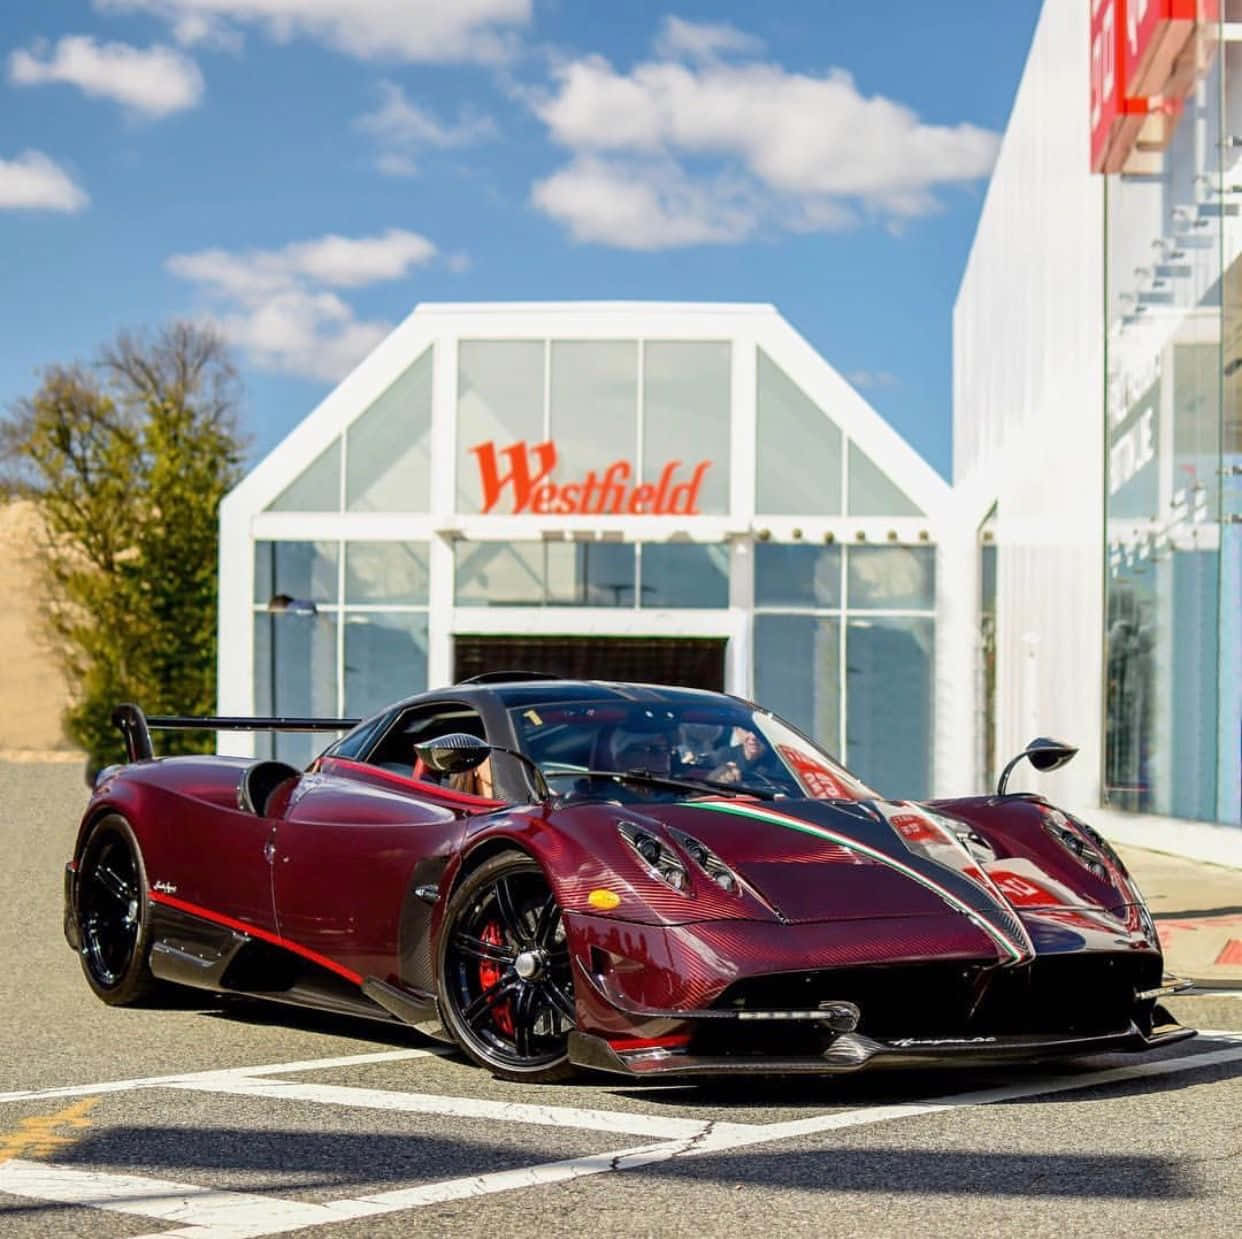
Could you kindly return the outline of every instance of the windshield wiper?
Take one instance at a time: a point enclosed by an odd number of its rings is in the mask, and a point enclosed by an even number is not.
[[[696,792],[719,791],[732,795],[752,795],[762,799],[774,799],[775,793],[767,789],[753,788],[733,783],[707,779],[685,779],[654,774],[645,769],[629,770],[624,771],[576,768],[559,770],[544,770],[545,777],[552,778],[573,775],[584,778],[608,778],[623,782],[627,781]]]

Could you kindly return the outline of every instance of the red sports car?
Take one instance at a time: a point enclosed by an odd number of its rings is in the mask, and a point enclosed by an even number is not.
[[[1088,826],[1032,794],[998,794],[920,804],[882,799],[802,734],[769,712],[730,696],[686,689],[513,675],[495,675],[406,699],[357,724],[302,771],[277,761],[216,757],[153,758],[148,726],[341,729],[349,720],[146,719],[133,705],[117,709],[131,760],[100,773],[65,874],[65,931],[97,996],[114,1005],[147,1000],[169,983],[406,1023],[455,1043],[476,1062],[507,1078],[550,1081],[581,1067],[627,1074],[846,1072],[873,1065],[1031,1058],[1099,1050],[1142,1050],[1193,1035],[1167,1016],[1161,950],[1143,899],[1110,846]],[[1074,755],[1070,747],[1041,739],[1019,755],[1048,770]]]

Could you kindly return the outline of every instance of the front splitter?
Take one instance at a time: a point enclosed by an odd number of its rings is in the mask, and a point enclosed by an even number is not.
[[[697,1056],[678,1048],[660,1047],[618,1050],[604,1038],[576,1031],[569,1033],[569,1060],[580,1067],[631,1077],[733,1075],[846,1074],[872,1068],[987,1065],[1107,1052],[1144,1052],[1195,1037],[1196,1031],[1176,1024],[1163,1025],[1145,1035],[1133,1022],[1126,1031],[1088,1037],[1056,1035],[881,1041],[854,1032],[838,1035],[822,1054],[792,1057],[752,1055]]]

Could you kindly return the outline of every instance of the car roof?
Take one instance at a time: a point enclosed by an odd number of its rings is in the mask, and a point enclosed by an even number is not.
[[[708,690],[675,686],[576,679],[557,680],[527,680],[489,684],[489,689],[509,708],[520,707],[540,702],[547,703],[589,700],[609,700],[672,704],[689,704],[721,699],[725,695]]]

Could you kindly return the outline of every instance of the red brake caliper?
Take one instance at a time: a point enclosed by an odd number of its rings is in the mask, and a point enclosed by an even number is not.
[[[499,1030],[507,1036],[512,1037],[514,1032],[510,1000],[506,998],[491,1008],[492,1018]],[[479,963],[479,978],[481,987],[485,991],[499,982],[503,973],[503,966],[496,962],[484,960]],[[500,946],[504,945],[504,938],[498,923],[492,922],[487,925],[479,935],[482,940],[492,945]]]

